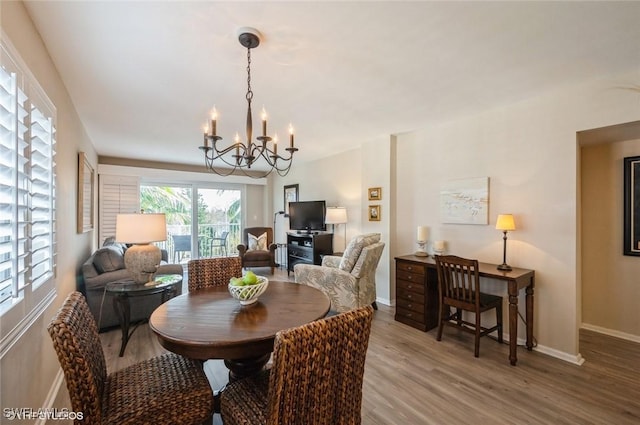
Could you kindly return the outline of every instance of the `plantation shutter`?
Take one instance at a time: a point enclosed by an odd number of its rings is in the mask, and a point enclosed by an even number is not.
[[[100,175],[99,198],[99,229],[100,244],[102,244],[106,238],[115,236],[116,224],[116,216],[120,213],[135,213],[140,211],[140,204],[139,177],[106,175]]]
[[[28,190],[27,159],[24,155],[28,153],[25,137],[27,129],[27,111],[25,107],[27,99],[24,93],[20,88],[21,83],[18,73],[9,69],[9,64],[4,64],[0,70],[0,218],[0,303],[26,285],[26,276],[27,266],[26,262],[27,248]]]
[[[53,276],[55,261],[54,238],[55,230],[55,173],[55,140],[54,113],[51,107],[47,107],[47,100],[35,95],[40,90],[32,89],[32,99],[30,115],[30,133],[31,137],[30,146],[30,195],[31,203],[29,212],[31,225],[30,241],[31,261],[31,281],[36,287]]]

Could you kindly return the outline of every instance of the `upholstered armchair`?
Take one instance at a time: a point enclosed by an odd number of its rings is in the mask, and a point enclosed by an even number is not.
[[[336,256],[323,256],[322,265],[295,264],[294,269],[295,279],[298,283],[312,286],[324,292],[330,298],[332,311],[342,312],[368,305],[376,306],[376,292],[375,273],[385,245],[380,239],[380,233],[358,235],[350,241],[342,257]]]
[[[273,242],[273,229],[269,227],[244,228],[242,239],[243,243],[237,246],[242,263],[242,268],[257,267],[270,267],[272,275],[276,266],[275,259],[275,253],[277,246]]]

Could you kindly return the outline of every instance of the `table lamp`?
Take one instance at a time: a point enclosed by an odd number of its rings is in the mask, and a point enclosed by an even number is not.
[[[161,261],[161,251],[159,247],[151,244],[153,242],[166,241],[166,223],[165,214],[139,214],[117,214],[116,221],[116,241],[121,243],[134,244],[126,250],[124,258],[125,266],[136,283],[147,283],[152,279]]]
[[[417,240],[418,248],[414,254],[416,256],[424,257],[428,257],[428,253],[426,251],[426,246],[428,239],[428,227],[424,226],[417,226]]]
[[[326,209],[325,224],[332,224],[332,228],[335,233],[335,224],[344,224],[344,231],[345,247],[346,245],[346,230],[347,216],[347,212],[345,207],[327,207]]]
[[[502,230],[504,234],[503,239],[503,263],[497,266],[498,270],[506,271],[510,271],[513,269],[506,262],[506,252],[507,236],[507,232],[515,230],[515,226],[514,219],[512,214],[499,214],[496,223],[496,230]]]

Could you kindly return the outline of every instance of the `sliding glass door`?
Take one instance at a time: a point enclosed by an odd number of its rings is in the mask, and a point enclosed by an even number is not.
[[[167,250],[170,262],[186,264],[190,259],[236,255],[240,240],[242,189],[236,189],[199,187],[195,185],[176,186],[170,185],[144,184],[140,186],[141,208],[144,212],[158,212],[166,214],[167,224],[167,237],[165,242],[158,245]]]

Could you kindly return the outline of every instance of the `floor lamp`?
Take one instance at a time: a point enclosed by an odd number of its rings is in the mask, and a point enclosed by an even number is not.
[[[347,216],[347,212],[345,207],[327,207],[326,211],[325,224],[331,224],[335,234],[335,224],[344,224],[344,233],[345,247],[346,245],[346,230]]]

